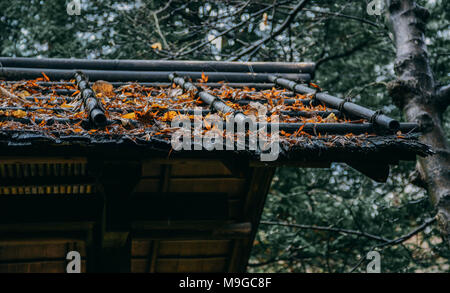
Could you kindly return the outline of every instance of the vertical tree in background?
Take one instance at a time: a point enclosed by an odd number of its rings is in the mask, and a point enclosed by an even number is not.
[[[433,146],[436,155],[425,158],[420,158],[417,165],[417,174],[416,183],[427,188],[430,198],[437,211],[437,217],[441,232],[450,244],[450,187],[450,151],[443,128],[443,115],[450,102],[450,86],[437,87],[430,65],[425,36],[425,28],[427,20],[430,15],[428,11],[412,0],[387,0],[390,29],[394,35],[397,52],[395,67],[397,79],[389,84],[388,89],[396,105],[402,108],[408,121],[416,121],[425,129],[420,141]]]

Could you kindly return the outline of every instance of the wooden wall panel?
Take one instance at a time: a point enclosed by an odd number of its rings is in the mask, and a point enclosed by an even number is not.
[[[227,258],[223,257],[213,257],[215,258],[184,259],[180,258],[176,259],[158,259],[156,265],[156,272],[166,273],[169,272],[187,273],[210,272],[222,272],[226,271]]]
[[[227,193],[229,197],[240,197],[245,191],[245,179],[235,178],[172,178],[170,182],[169,192],[196,192]]]
[[[207,256],[205,257],[216,256],[226,256],[230,251],[230,240],[187,240],[173,241],[165,240],[163,241],[159,241],[159,247],[157,253],[158,256],[163,257],[175,257],[177,256],[182,257]],[[144,239],[137,239],[132,241],[132,257],[148,257],[151,250],[152,241]]]
[[[149,192],[157,192],[159,191],[160,181],[159,179],[149,178],[144,178],[140,180],[140,181],[137,185],[135,191],[136,192],[148,193]]]
[[[35,259],[58,259],[65,258],[67,253],[72,250],[78,251],[82,257],[86,257],[86,244],[83,240],[55,239],[38,239],[34,240],[0,240],[0,262]]]
[[[241,216],[243,208],[242,205],[242,200],[238,199],[233,199],[228,201],[229,213],[229,219],[235,220],[239,220]]]
[[[0,273],[66,273],[66,268],[67,264],[65,260],[59,260],[57,261],[42,261],[23,263],[0,263]],[[84,273],[86,272],[86,261],[82,259],[81,264],[81,272]]]
[[[143,164],[142,165],[142,177],[159,177],[161,173],[161,164],[153,163],[145,163]]]
[[[216,257],[212,258],[189,258],[185,259],[181,258],[174,259],[168,258],[163,258],[157,259],[156,264],[156,268],[155,272],[160,273],[186,273],[215,272],[222,272],[226,271],[227,258],[223,257]],[[131,259],[131,272],[148,272],[147,268],[149,267],[148,260],[144,259]]]
[[[66,256],[69,251],[78,251],[82,257],[81,266],[81,271],[86,273],[86,242],[78,239],[49,238],[41,239],[0,240],[0,272],[17,273],[65,273],[67,264]]]
[[[174,177],[194,177],[217,176],[231,176],[232,174],[223,164],[222,162],[218,161],[188,161],[178,164],[173,164],[172,169],[171,175]]]

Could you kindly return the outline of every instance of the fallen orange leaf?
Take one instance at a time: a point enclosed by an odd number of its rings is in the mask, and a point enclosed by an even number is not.
[[[121,116],[122,118],[127,119],[136,119],[136,115],[135,112],[132,112]]]

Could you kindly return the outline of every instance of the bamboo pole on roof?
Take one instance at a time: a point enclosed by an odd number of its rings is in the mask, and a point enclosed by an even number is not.
[[[85,108],[88,114],[89,119],[95,126],[99,127],[103,127],[107,124],[107,119],[103,108],[101,104],[97,99],[94,92],[90,87],[86,76],[81,72],[75,72],[75,78],[76,82],[81,94]]]
[[[274,114],[279,114],[286,115],[292,117],[306,117],[311,118],[317,116],[324,118],[330,116],[328,115],[333,114],[339,118],[340,112],[336,110],[326,111],[290,111],[282,110],[275,112],[267,112],[267,116],[270,116]],[[68,112],[73,112],[73,109],[69,108],[53,107],[46,107],[42,106],[38,107],[25,107],[8,106],[4,107],[0,107],[0,111],[15,111],[20,110],[25,112],[30,111],[36,111],[43,110],[57,112],[61,113]],[[159,113],[174,112],[181,114],[194,115],[196,114],[196,110],[192,109],[187,109],[168,108],[164,109],[158,109]],[[126,114],[127,112],[136,110],[131,107],[129,108],[108,108],[108,112],[113,112]],[[201,115],[207,115],[213,112],[209,109],[200,109]]]
[[[176,84],[182,87],[184,90],[193,92],[200,97],[202,101],[211,106],[211,108],[217,111],[221,112],[225,114],[232,113],[236,115],[234,117],[236,122],[241,122],[246,121],[247,117],[241,112],[236,111],[225,103],[224,101],[217,97],[205,91],[200,90],[193,84],[187,81],[182,77],[177,76],[174,72],[169,75],[169,79]]]
[[[174,71],[237,72],[274,73],[306,73],[313,74],[315,70],[315,63],[301,62],[238,62],[216,61],[176,61],[154,60],[103,60],[99,59],[95,60],[79,59],[47,58],[18,58],[0,57],[0,62],[3,67],[49,68],[53,69],[96,70],[142,71]]]
[[[220,82],[206,82],[208,83],[193,82],[194,85],[199,86],[205,85],[211,88],[220,88],[224,86],[235,88],[253,88],[263,90],[269,90],[277,86],[272,83],[248,83],[230,82],[226,83]],[[42,87],[51,86],[59,86],[72,85],[72,83],[67,81],[56,81],[44,82],[38,81],[35,83]],[[168,82],[140,82],[138,83],[140,86],[151,87],[170,87],[172,83]],[[134,84],[133,80],[126,82],[110,82],[114,87],[118,87],[126,85]],[[0,83],[12,84],[17,83],[23,82],[23,80],[7,80],[5,81],[0,81]],[[91,85],[94,82],[90,82]]]
[[[70,97],[64,97],[63,95],[59,96],[53,96],[47,95],[49,96],[29,96],[24,98],[28,101],[42,100],[43,101],[47,100],[62,101],[71,102],[76,98]],[[241,105],[247,105],[253,102],[257,102],[263,104],[267,104],[269,101],[266,99],[256,98],[258,99],[236,99],[224,98],[223,101],[229,101],[236,104]],[[283,104],[288,105],[292,105],[300,102],[304,105],[309,105],[312,103],[314,106],[314,100],[310,99],[283,99]],[[126,97],[125,100],[128,101],[132,101],[138,99],[166,100],[166,98],[158,98],[152,95],[152,97]],[[272,99],[273,104],[277,104],[282,100],[278,99]],[[118,100],[122,100],[125,98],[109,98],[112,100],[116,99]],[[175,98],[169,98],[174,100]]]
[[[279,123],[276,125],[273,123],[266,123],[268,130],[272,127],[277,126],[281,130],[288,132],[293,132],[297,131],[301,128],[302,131],[308,133],[312,135],[323,134],[338,135],[353,134],[357,135],[366,133],[371,134],[381,132],[371,123]],[[414,123],[399,123],[399,130],[405,133],[414,133],[420,131],[418,124]]]
[[[91,70],[82,70],[85,75],[91,80],[119,81],[160,82],[170,82],[168,75],[172,72],[166,71],[135,71]],[[37,68],[28,68],[2,67],[0,70],[0,78],[8,80],[13,80],[34,79],[42,76],[42,72],[46,74],[51,80],[68,80],[72,79],[75,72],[73,69],[59,69]],[[227,82],[252,83],[270,83],[268,73],[228,72],[204,72],[178,71],[179,76],[189,76],[195,80],[202,78],[202,74],[207,75],[210,82],[218,82],[222,81]],[[310,74],[300,73],[286,73],[280,75],[293,80],[299,80],[307,82],[311,79]]]
[[[280,77],[273,75],[268,76],[271,81],[279,85],[299,93],[306,94],[310,94],[314,95],[316,99],[335,109],[341,110],[351,115],[363,118],[368,120],[387,129],[394,131],[398,130],[400,126],[399,122],[377,111],[374,111],[353,103],[330,95],[325,93],[318,92],[315,90],[299,84],[291,80]]]

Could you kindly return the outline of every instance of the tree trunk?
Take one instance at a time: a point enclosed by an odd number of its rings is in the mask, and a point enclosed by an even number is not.
[[[425,8],[421,7],[413,0],[387,0],[388,18],[390,29],[394,36],[397,50],[395,68],[397,79],[389,84],[388,89],[394,103],[404,111],[407,120],[418,122],[422,127],[424,132],[420,139],[424,143],[431,145],[435,151],[436,155],[418,159],[417,172],[420,185],[426,187],[431,200],[437,211],[437,218],[441,232],[445,240],[450,246],[450,150],[443,129],[442,116],[449,103],[449,92],[448,87],[436,88],[434,79],[429,62],[424,35],[426,23],[429,13]]]

